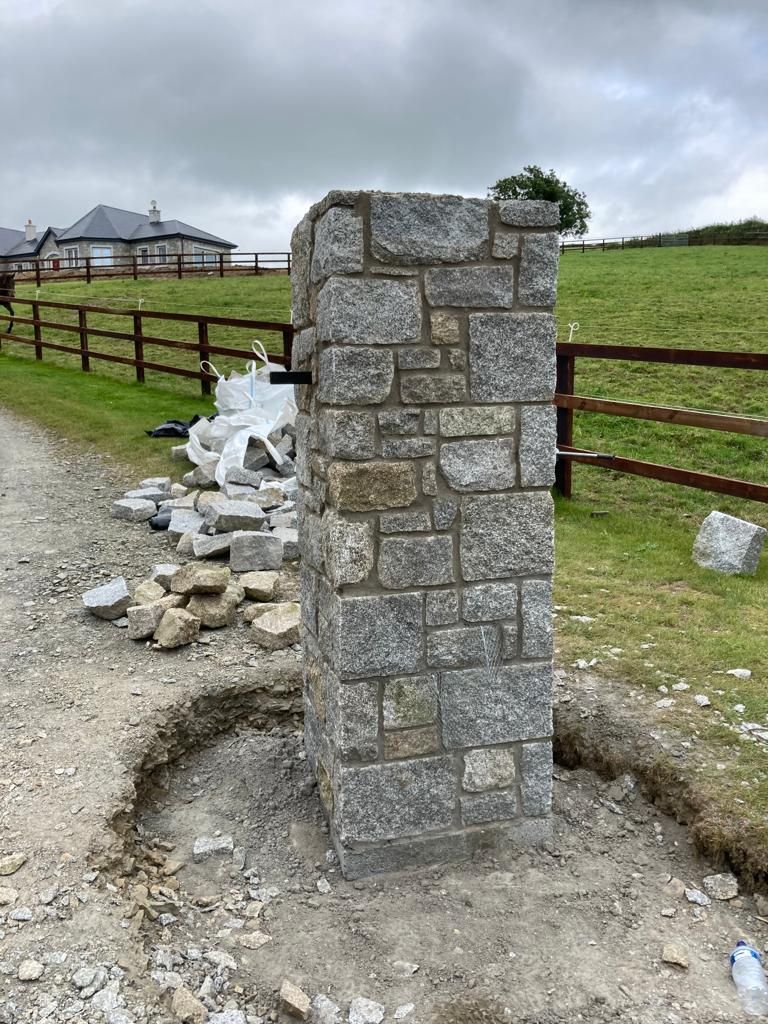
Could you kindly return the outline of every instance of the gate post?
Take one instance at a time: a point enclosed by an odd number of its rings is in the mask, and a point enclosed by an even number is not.
[[[559,247],[557,204],[410,194],[332,192],[299,223],[292,240],[293,369],[312,371],[313,383],[298,388],[297,469],[302,501],[300,527],[306,748],[346,877],[469,856],[479,844],[499,839],[536,843],[549,834],[552,758],[551,740],[553,515],[551,495],[555,458],[555,327],[553,315]]]

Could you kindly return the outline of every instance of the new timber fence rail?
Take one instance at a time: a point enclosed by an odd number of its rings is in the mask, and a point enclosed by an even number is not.
[[[633,459],[614,456],[609,460],[598,456],[591,456],[573,445],[573,422],[575,410],[732,432],[768,438],[768,420],[742,416],[581,396],[575,393],[575,367],[577,358],[622,360],[764,371],[768,370],[768,354],[568,342],[557,345],[557,380],[555,402],[557,409],[557,442],[559,451],[578,454],[578,462],[616,471],[768,503],[768,485],[762,484]],[[556,487],[565,498],[572,496],[572,459],[566,457],[556,462]]]
[[[0,341],[34,347],[36,360],[42,360],[45,349],[78,356],[82,371],[90,373],[92,359],[135,367],[136,381],[144,383],[146,370],[200,380],[201,394],[209,395],[216,377],[201,370],[198,363],[219,355],[248,359],[254,358],[249,339],[248,347],[242,348],[211,342],[210,327],[238,328],[251,333],[255,330],[273,332],[283,336],[283,354],[270,354],[270,360],[290,367],[294,328],[291,324],[207,315],[135,309],[118,309],[15,297],[11,300],[14,307],[24,306],[28,315],[0,312],[0,324],[11,323],[14,332],[0,334]],[[145,347],[194,353],[197,369],[169,364],[146,358]],[[188,325],[194,340],[184,340],[162,337],[145,330],[146,325],[154,325],[159,319]],[[92,346],[92,339],[103,338],[125,343],[130,353],[96,351]],[[132,330],[114,330],[103,326],[105,317],[129,318]],[[75,345],[43,338],[43,329],[75,335]],[[60,311],[66,311],[71,320],[67,323],[55,318]],[[18,326],[31,327],[31,334],[19,334]],[[99,324],[93,322],[98,314]]]

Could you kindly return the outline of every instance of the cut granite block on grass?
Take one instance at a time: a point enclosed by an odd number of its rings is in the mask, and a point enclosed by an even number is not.
[[[121,576],[88,591],[82,596],[83,604],[87,610],[97,617],[108,620],[115,620],[124,616],[128,608],[133,602],[125,579]]]
[[[714,510],[704,520],[695,541],[693,551],[693,560],[701,567],[732,575],[739,574],[754,575],[757,570],[760,557],[768,531],[755,524]]]

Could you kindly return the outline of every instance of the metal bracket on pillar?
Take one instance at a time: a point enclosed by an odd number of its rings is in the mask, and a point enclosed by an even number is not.
[[[270,384],[281,384],[310,385],[313,383],[311,371],[272,371],[270,374]]]

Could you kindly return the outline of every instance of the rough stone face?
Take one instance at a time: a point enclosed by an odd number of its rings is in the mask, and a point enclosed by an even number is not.
[[[383,440],[381,446],[381,455],[386,458],[423,458],[434,454],[436,450],[435,441],[431,438],[410,437],[408,438],[392,438]]]
[[[378,753],[378,684],[374,682],[364,681],[357,683],[338,684],[332,689],[326,712],[329,729],[335,737],[338,751],[343,758],[369,761],[376,760]]]
[[[550,813],[552,800],[552,781],[553,759],[551,741],[524,744],[521,751],[521,772],[523,809],[526,814],[537,816]]]
[[[513,406],[483,406],[479,407],[449,408],[439,410],[441,435],[449,437],[472,435],[487,435],[510,434],[514,431],[515,415]]]
[[[525,406],[521,412],[521,430],[519,448],[520,472],[520,482],[523,487],[553,486],[555,478],[556,445],[556,409],[552,406]]]
[[[495,748],[469,751],[464,755],[464,769],[462,784],[464,790],[470,792],[481,792],[487,790],[511,786],[515,784],[517,774],[514,748]]]
[[[234,843],[232,835],[221,835],[219,836],[200,836],[195,839],[193,845],[193,863],[200,863],[218,855],[231,856],[234,851]]]
[[[488,255],[488,200],[468,199],[457,196],[437,196],[413,194],[392,195],[374,194],[371,198],[371,254],[383,262],[404,265],[427,263],[456,262],[482,259]]]
[[[120,618],[125,614],[127,609],[133,602],[125,580],[122,576],[111,580],[107,583],[86,592],[82,598],[85,608],[94,615],[102,619],[113,620]]]
[[[300,636],[300,609],[298,604],[293,602],[279,603],[252,622],[251,629],[252,638],[261,646],[272,651],[282,649],[299,642]]]
[[[172,511],[170,521],[167,532],[170,539],[180,539],[181,536],[189,532],[196,533],[200,531],[204,524],[204,518],[198,511],[190,509],[178,508]]]
[[[463,401],[466,393],[466,382],[463,374],[451,374],[429,375],[416,373],[401,377],[400,386],[400,392],[401,400],[407,404],[446,404]]]
[[[554,394],[555,380],[555,348],[556,338],[554,317],[546,313],[515,313],[509,314],[477,313],[469,316],[470,398],[474,401],[501,402],[551,402]]]
[[[313,257],[312,256],[310,281],[314,284],[334,274],[348,274],[363,271],[363,220],[348,207],[333,207],[316,223]]]
[[[441,499],[433,502],[433,516],[435,528],[439,530],[449,529],[452,525],[455,519],[458,509],[458,502],[451,499]]]
[[[398,354],[398,364],[400,369],[434,369],[439,367],[441,359],[439,350],[432,348],[415,348],[411,349],[401,349]]]
[[[230,549],[231,533],[224,533],[215,535],[193,534],[191,540],[192,552],[196,558],[214,558],[224,556],[228,554]]]
[[[419,291],[416,282],[408,280],[378,280],[334,277],[329,279],[318,295],[316,326],[318,340],[349,343],[360,345],[378,345],[411,344],[420,341],[421,325],[421,311]]]
[[[449,747],[469,747],[509,743],[551,736],[552,730],[551,695],[551,667],[544,665],[502,666],[495,674],[484,668],[473,668],[444,672],[442,676],[441,701],[444,743]]]
[[[465,589],[463,595],[463,614],[466,621],[489,621],[505,619],[514,619],[517,613],[518,599],[517,584],[513,582],[479,584]]]
[[[429,725],[437,721],[438,707],[438,692],[436,675],[395,678],[387,681],[384,686],[383,711],[383,722],[385,729],[398,729]]]
[[[413,672],[417,669],[423,643],[422,598],[415,593],[379,596],[347,597],[339,601],[337,611],[329,625],[331,631],[335,665],[342,678],[356,678]]]
[[[175,989],[171,1003],[171,1011],[175,1018],[183,1024],[204,1024],[208,1017],[208,1009],[186,986],[182,985]]]
[[[322,521],[323,541],[323,554],[330,581],[335,586],[339,586],[363,582],[372,570],[374,562],[374,539],[373,528],[370,523],[351,521],[329,510],[325,514]]]
[[[279,573],[272,571],[258,571],[256,572],[249,572],[240,577],[240,584],[244,590],[247,597],[259,601],[272,601],[279,578]]]
[[[428,303],[432,306],[490,307],[510,308],[514,303],[514,281],[511,268],[503,267],[482,267],[480,268],[444,268],[429,270],[425,272],[425,292]]]
[[[434,668],[455,668],[492,662],[493,653],[498,647],[497,629],[493,626],[464,626],[457,628],[440,630],[429,633],[427,637],[427,664]]]
[[[714,510],[704,520],[697,536],[693,550],[693,559],[700,567],[712,569],[727,574],[747,574],[752,575],[756,572],[767,531],[763,528],[744,520]]]
[[[289,561],[299,558],[299,537],[297,528],[276,526],[272,531],[272,535],[280,540],[283,546],[283,559]]]
[[[320,442],[325,453],[334,458],[361,460],[373,458],[375,451],[375,426],[373,414],[344,410],[324,409],[320,415],[319,426]]]
[[[174,576],[171,582],[172,593],[186,594],[224,593],[231,580],[231,573],[229,568],[225,566],[215,566],[198,563],[190,563],[181,568]]]
[[[458,318],[454,315],[442,312],[431,312],[430,317],[431,343],[437,345],[457,345],[460,340],[460,327]]]
[[[459,608],[458,596],[455,591],[428,591],[426,595],[426,625],[443,625],[458,622]]]
[[[154,487],[141,487],[136,489],[125,492],[124,499],[141,499],[151,501],[156,505],[168,498],[168,492]]]
[[[131,522],[144,522],[156,514],[157,508],[155,502],[142,498],[123,498],[112,503],[111,514],[113,518],[125,520]]]
[[[328,476],[330,501],[339,510],[362,512],[409,506],[416,499],[416,479],[415,468],[411,463],[383,462],[355,463],[334,462],[329,469]]]
[[[163,587],[166,591],[170,590],[171,580],[180,567],[177,563],[159,563],[152,566],[151,575],[151,579]]]
[[[550,227],[559,226],[559,204],[542,200],[507,200],[499,203],[499,216],[502,223],[516,227]]]
[[[392,589],[449,583],[454,581],[453,556],[453,539],[447,536],[418,538],[383,538],[379,543],[378,575],[383,586]]]
[[[167,609],[163,604],[159,603],[132,606],[127,609],[126,614],[128,621],[127,634],[130,639],[145,639],[154,635]]]
[[[480,824],[511,819],[516,817],[519,812],[518,807],[517,794],[510,789],[505,791],[492,791],[473,797],[465,797],[461,799],[461,810],[463,822],[468,825]]]
[[[497,232],[494,238],[492,254],[495,258],[508,259],[516,257],[519,253],[519,237],[513,233],[505,233]]]
[[[417,433],[421,415],[420,410],[386,410],[379,413],[378,418],[380,432],[401,435],[412,435]]]
[[[538,306],[553,306],[556,299],[556,287],[559,256],[559,236],[553,232],[545,234],[529,234],[524,237],[523,242],[518,283],[518,298],[521,305]]]
[[[282,982],[279,995],[282,1008],[293,1017],[303,1020],[307,1020],[310,1014],[311,1004],[309,997],[297,986],[286,979]],[[331,209],[324,220],[332,213],[338,211]]]
[[[166,590],[158,583],[148,580],[141,583],[135,588],[133,602],[137,605],[147,604],[158,601],[165,596]]]
[[[453,442],[442,445],[440,449],[440,466],[442,474],[448,484],[455,490],[462,491],[492,490],[497,491],[513,487],[516,480],[515,443],[513,439],[482,440]]]
[[[406,762],[341,768],[341,801],[337,811],[337,826],[342,844],[391,839],[451,826],[455,801],[453,761],[448,757],[435,757]]]
[[[236,531],[231,535],[230,550],[230,566],[233,572],[248,572],[255,571],[276,570],[280,568],[283,560],[283,545],[281,540],[277,537],[268,533],[258,532]]]
[[[431,530],[431,522],[428,513],[424,510],[416,510],[412,512],[401,512],[383,513],[379,518],[379,530],[383,533],[418,532],[425,532]]]
[[[464,498],[462,505],[462,532],[460,544],[460,557],[464,579],[471,581],[525,574],[551,574],[553,567],[553,511],[552,500],[548,492],[541,492],[475,496]]]
[[[212,629],[224,627],[230,625],[235,621],[237,602],[229,591],[222,594],[201,594],[193,595],[188,602],[186,610],[199,619],[202,626]]]
[[[259,531],[266,517],[264,511],[253,501],[221,500],[208,505],[205,511],[204,517],[206,525],[221,532],[231,532],[236,530],[249,531]]]
[[[331,347],[322,352],[319,359],[317,394],[318,401],[334,405],[368,405],[383,402],[389,395],[394,377],[394,359],[391,351],[361,348]]]
[[[292,316],[294,326],[298,328],[305,327],[310,321],[309,294],[309,281],[313,225],[309,216],[305,216],[294,230],[291,240],[292,257],[291,266]]]
[[[527,580],[522,583],[522,654],[523,658],[544,658],[551,657],[553,650],[552,587],[551,580]]]
[[[162,648],[173,648],[191,643],[198,638],[201,623],[199,618],[191,614],[185,608],[172,608],[165,611],[159,626],[155,632],[154,639]]]
[[[420,756],[439,752],[440,746],[439,730],[435,724],[421,728],[389,731],[384,733],[384,756],[387,761]]]

